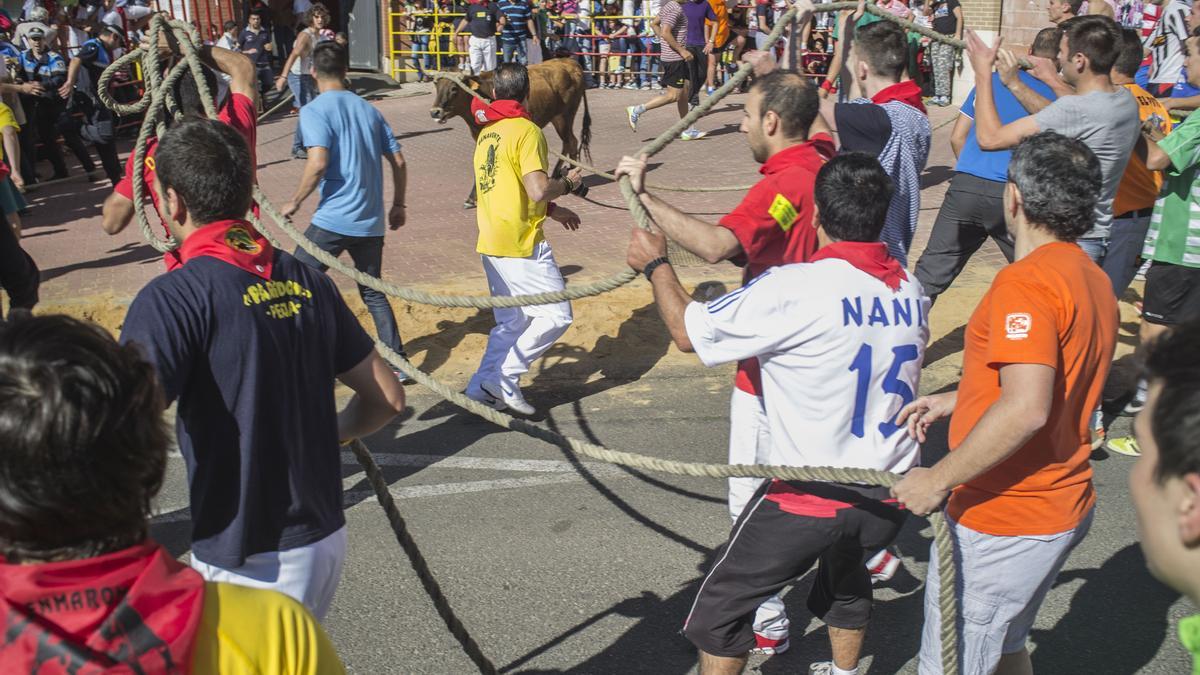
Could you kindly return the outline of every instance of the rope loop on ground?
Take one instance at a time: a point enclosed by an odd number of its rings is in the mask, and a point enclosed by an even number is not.
[[[799,481],[829,481],[892,486],[902,477],[892,473],[849,468],[711,464],[675,461],[629,452],[616,451],[565,436],[475,402],[417,367],[379,341],[376,347],[388,362],[452,403],[495,424],[553,444],[578,455],[633,468],[694,477],[726,478],[740,476]],[[141,57],[147,88],[142,100],[126,106],[114,105],[113,110],[146,113],[134,150],[135,167],[143,165],[150,132],[160,135],[165,131],[164,115],[176,113],[178,107],[170,100],[169,87],[189,70],[194,79],[209,117],[216,118],[213,100],[205,80],[196,47],[201,41],[192,26],[157,15],[150,20],[150,49],[137,49],[111,65],[101,78],[101,95],[109,105],[107,86],[114,73]],[[401,287],[358,272],[317,247],[280,214],[256,185],[254,199],[275,224],[317,259],[362,284],[402,299],[441,306],[488,308],[559,302],[601,293],[629,282],[637,275],[631,270],[592,284],[555,293],[505,297],[435,295]],[[454,613],[411,536],[389,492],[387,482],[366,446],[355,440],[353,450],[368,477],[399,541],[443,621],[482,674],[497,671]],[[952,542],[944,515],[937,511],[930,516],[939,568],[943,673],[958,673],[956,582]],[[657,154],[750,75],[751,65],[744,62],[730,79],[693,111],[638,151],[648,156]],[[160,252],[176,247],[174,239],[163,241],[154,234],[144,213],[144,179],[141,171],[134,171],[135,206],[144,237]],[[162,30],[171,30],[183,58],[163,77],[157,43]],[[653,223],[625,176],[618,183],[637,225],[649,230]],[[914,31],[961,48],[962,43],[910,24],[870,4],[867,10]],[[765,47],[775,45],[797,10],[793,7],[778,19]],[[817,12],[856,8],[856,2],[838,2],[817,6]],[[257,228],[278,248],[279,242],[264,229],[256,216],[249,215]]]

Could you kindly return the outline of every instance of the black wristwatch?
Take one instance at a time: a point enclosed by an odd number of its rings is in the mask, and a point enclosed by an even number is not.
[[[668,257],[662,256],[664,257],[659,257],[649,262],[645,267],[643,271],[643,274],[647,280],[651,279],[654,272],[660,265],[669,263]]]

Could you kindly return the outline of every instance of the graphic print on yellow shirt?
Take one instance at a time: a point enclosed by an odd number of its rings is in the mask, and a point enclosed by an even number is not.
[[[477,250],[480,254],[502,257],[527,257],[532,255],[534,246],[544,239],[541,224],[545,218],[546,204],[531,200],[524,189],[522,177],[535,171],[547,171],[548,157],[546,140],[541,130],[529,120],[517,117],[493,122],[481,131],[473,158],[477,193],[477,221],[479,232]]]

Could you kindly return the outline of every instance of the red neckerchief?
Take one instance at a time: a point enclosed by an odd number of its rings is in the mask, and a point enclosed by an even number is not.
[[[776,153],[770,157],[761,165],[759,170],[762,175],[768,175],[776,173],[792,165],[802,163],[807,155],[815,154],[820,162],[827,161],[837,153],[831,137],[827,134],[822,133],[814,136],[806,141],[788,147]]]
[[[922,101],[921,89],[913,80],[906,80],[881,90],[871,99],[874,104],[882,104],[893,100],[905,103],[919,110],[923,113],[927,113]]]
[[[474,121],[480,126],[486,126],[501,119],[522,118],[533,121],[531,117],[521,103],[513,100],[497,100],[488,104],[477,98],[473,98],[471,104],[471,110]]]
[[[184,264],[195,257],[207,256],[216,258],[267,280],[271,278],[274,251],[270,243],[245,220],[225,220],[215,222],[202,226],[185,239],[179,249],[180,256]]]
[[[810,258],[810,262],[833,258],[845,260],[857,269],[883,282],[893,291],[898,290],[901,282],[908,279],[907,274],[898,262],[888,254],[886,244],[879,242],[856,242],[843,241],[832,243],[822,247]]]
[[[102,556],[78,560],[25,565],[0,563],[0,604],[5,639],[0,644],[0,672],[52,674],[65,673],[173,673],[190,671],[194,638],[200,624],[204,601],[204,580],[197,572],[173,559],[158,543],[148,540],[143,544]]]

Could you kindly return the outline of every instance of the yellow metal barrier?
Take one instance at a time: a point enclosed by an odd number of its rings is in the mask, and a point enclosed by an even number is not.
[[[453,26],[466,15],[461,12],[443,12],[436,2],[431,11],[389,11],[388,55],[390,62],[390,75],[397,80],[402,72],[424,74],[425,70],[442,70],[456,59],[460,61],[468,55],[461,44],[450,44],[450,37],[454,32]],[[639,24],[653,19],[653,15],[597,15],[584,17],[588,27],[581,30],[576,22],[574,30],[561,34],[561,41],[575,41],[577,48],[572,54],[594,65],[586,71],[594,73],[600,72],[598,58],[607,58],[609,65],[615,66],[614,60],[626,58],[639,60],[648,56],[657,59],[657,55],[645,51],[601,53],[595,42],[604,39],[635,39],[640,41],[651,38]],[[634,21],[633,31],[613,38],[596,32],[596,23],[605,20]],[[576,20],[579,14],[547,15],[551,21]],[[422,18],[431,24],[430,28],[416,31],[416,22]],[[727,49],[721,56],[722,65],[732,62],[732,55]],[[640,76],[647,73],[631,68],[623,72]],[[466,40],[466,32],[458,34],[457,40]]]

